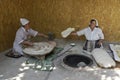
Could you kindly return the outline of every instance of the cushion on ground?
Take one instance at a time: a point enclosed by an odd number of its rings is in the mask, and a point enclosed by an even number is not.
[[[103,49],[97,48],[92,51],[92,55],[99,66],[106,68],[115,67],[116,65],[115,61],[110,57],[110,55]]]
[[[115,61],[120,62],[120,45],[116,44],[117,45],[113,44],[109,44],[111,50],[112,50],[114,57]]]

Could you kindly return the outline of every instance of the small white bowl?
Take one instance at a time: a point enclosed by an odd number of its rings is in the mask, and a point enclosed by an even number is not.
[[[71,46],[75,46],[77,44],[74,43],[70,43]]]

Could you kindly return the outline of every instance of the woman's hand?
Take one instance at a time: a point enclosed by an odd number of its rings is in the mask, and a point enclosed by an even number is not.
[[[103,40],[104,39],[100,39],[98,43],[96,44],[101,45],[103,41]]]
[[[76,32],[72,32],[71,35],[77,35],[77,33]]]
[[[30,46],[33,46],[33,43],[32,42],[28,42],[29,47]]]
[[[96,44],[101,45],[103,43],[100,41]]]
[[[30,46],[33,46],[33,43],[29,41],[23,41],[22,44]]]

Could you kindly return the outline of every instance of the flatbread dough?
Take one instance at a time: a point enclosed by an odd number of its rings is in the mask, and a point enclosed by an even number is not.
[[[70,35],[71,32],[75,31],[75,28],[67,28],[67,29],[61,32],[62,37],[65,38]]]
[[[56,45],[51,42],[36,42],[38,43],[34,43],[32,47],[25,48],[23,51],[24,53],[35,56],[45,55],[49,53],[54,49],[55,46]]]
[[[115,67],[116,65],[116,63],[115,62],[105,50],[100,48],[97,48],[92,51],[92,55],[95,59],[95,60],[99,66],[106,68]]]

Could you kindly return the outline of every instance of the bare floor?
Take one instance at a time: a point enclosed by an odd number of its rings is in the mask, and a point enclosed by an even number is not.
[[[103,69],[99,67],[95,66],[96,67],[88,67],[81,69],[76,70],[72,69],[64,68],[66,67],[62,66],[62,57],[66,55],[67,54],[74,54],[74,53],[78,54],[82,53],[82,47],[84,43],[84,42],[79,41],[63,40],[56,40],[57,44],[57,46],[61,47],[65,47],[67,45],[72,42],[76,43],[76,46],[74,47],[70,50],[60,57],[59,56],[57,60],[56,58],[55,65],[55,67],[53,71],[42,71],[31,69],[25,65],[25,61],[26,61],[28,57],[22,57],[17,59],[11,58],[9,58],[3,55],[7,52],[5,52],[1,53],[0,56],[1,56],[0,61],[0,80],[120,80],[120,68],[108,69]],[[107,45],[108,44],[104,45],[107,50]]]

